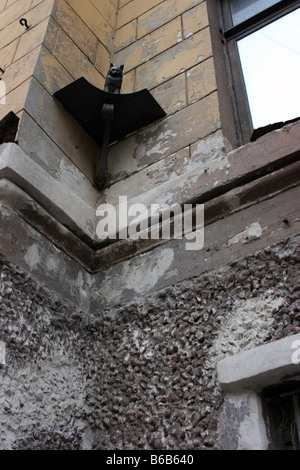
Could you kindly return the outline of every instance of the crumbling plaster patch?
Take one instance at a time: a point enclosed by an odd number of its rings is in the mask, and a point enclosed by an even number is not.
[[[253,298],[235,302],[233,306],[228,318],[224,323],[213,343],[212,350],[214,366],[220,360],[229,354],[236,354],[241,351],[246,349],[250,349],[258,345],[263,343],[274,321],[273,311],[280,308],[284,303],[284,298],[274,295],[271,290],[264,295],[257,298]]]
[[[222,448],[229,450],[267,450],[269,443],[266,428],[264,422],[261,401],[257,394],[249,390],[247,391],[231,393],[226,394],[220,417],[219,424],[220,440]]]
[[[262,405],[260,400],[258,396],[253,392],[249,392],[247,399],[247,403],[249,412],[241,423],[240,427],[240,431],[238,445],[238,450],[263,450],[267,449],[268,445],[268,441],[266,429],[263,418]]]

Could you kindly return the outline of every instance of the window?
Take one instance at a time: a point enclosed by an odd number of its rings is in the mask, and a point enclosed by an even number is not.
[[[223,25],[224,37],[229,59],[236,113],[241,143],[253,140],[266,131],[280,126],[280,123],[294,120],[300,117],[300,89],[299,85],[300,75],[300,1],[284,0],[222,0]]]
[[[270,450],[300,450],[300,393],[299,382],[294,385],[287,384],[276,387],[271,387],[268,391],[264,393],[263,399],[265,407],[266,419],[270,435]]]

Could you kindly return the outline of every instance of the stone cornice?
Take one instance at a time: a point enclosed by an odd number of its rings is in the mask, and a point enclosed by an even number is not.
[[[165,242],[158,240],[118,240],[99,243],[96,236],[96,219],[97,193],[92,187],[88,192],[90,200],[84,200],[75,193],[76,188],[71,189],[55,179],[29,157],[16,144],[3,144],[0,148],[0,195],[4,205],[8,205],[32,226],[85,268],[88,272],[97,272],[134,255],[148,251]],[[183,204],[192,202],[196,204],[205,204],[205,226],[217,220],[299,184],[300,121],[266,135],[254,143],[249,144],[228,153],[226,166],[207,173],[202,169],[196,177],[194,172],[192,185],[189,180],[190,174],[185,177],[186,185],[179,188],[174,184],[172,191],[176,192],[176,203]]]

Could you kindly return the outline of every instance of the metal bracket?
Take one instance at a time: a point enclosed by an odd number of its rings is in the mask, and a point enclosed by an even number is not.
[[[106,177],[107,167],[107,162],[108,150],[110,139],[110,134],[112,122],[114,118],[114,104],[103,104],[101,112],[101,117],[105,122],[101,154],[98,170],[96,178],[96,184],[99,189],[104,185]]]

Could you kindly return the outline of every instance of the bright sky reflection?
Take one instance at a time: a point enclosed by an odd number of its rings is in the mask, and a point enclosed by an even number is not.
[[[280,0],[230,0],[230,5],[232,16],[233,25],[236,25],[250,18],[264,10],[280,2]]]
[[[262,127],[268,124],[284,121],[300,116],[300,8],[294,11],[261,29],[238,41],[238,45],[254,128]]]

